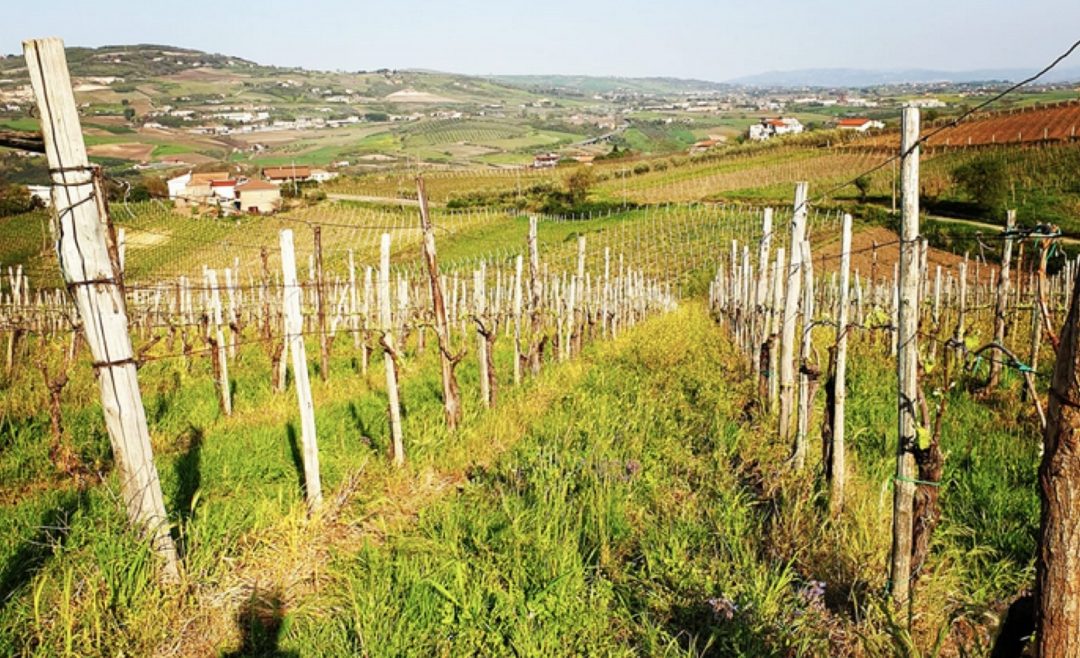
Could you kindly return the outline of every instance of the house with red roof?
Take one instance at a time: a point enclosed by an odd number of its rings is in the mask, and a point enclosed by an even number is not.
[[[870,130],[879,130],[885,127],[884,122],[863,117],[845,117],[837,120],[836,127],[841,130],[855,131],[864,133]]]

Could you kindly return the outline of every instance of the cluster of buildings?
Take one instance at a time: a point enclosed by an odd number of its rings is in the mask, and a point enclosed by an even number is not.
[[[268,167],[262,170],[262,178],[235,177],[226,171],[205,172],[195,173],[190,171],[167,181],[169,196],[178,206],[206,206],[217,207],[228,213],[239,212],[254,214],[272,214],[281,208],[282,200],[281,185],[309,181],[324,182],[335,177],[337,173],[303,166]]]

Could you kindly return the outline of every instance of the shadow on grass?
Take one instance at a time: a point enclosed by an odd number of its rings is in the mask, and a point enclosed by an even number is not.
[[[283,651],[278,647],[284,627],[283,623],[285,614],[280,592],[272,591],[262,591],[255,589],[248,600],[238,613],[236,619],[242,638],[242,645],[238,650],[225,654],[225,658],[239,658],[247,656],[254,656],[276,658],[298,658],[299,654],[292,651]]]
[[[286,432],[292,461],[297,474],[298,486],[305,499],[307,495],[302,452],[300,448],[298,433],[296,427],[291,421],[286,424]]]
[[[186,432],[187,444],[186,451],[175,461],[174,470],[177,482],[175,501],[181,520],[188,521],[192,514],[192,504],[201,485],[201,451],[204,438],[203,430],[190,424]]]
[[[88,494],[82,490],[74,490],[63,493],[57,505],[43,513],[32,536],[26,538],[0,571],[0,610],[4,609],[14,593],[32,579],[34,575],[54,554],[56,547],[64,545],[70,530],[69,521],[72,516],[86,507]]]

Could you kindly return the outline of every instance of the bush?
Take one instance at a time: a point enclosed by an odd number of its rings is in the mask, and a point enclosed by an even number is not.
[[[983,211],[990,214],[999,214],[1005,210],[1008,200],[1009,181],[1007,172],[1001,160],[989,157],[981,157],[953,169],[952,178],[957,187]]]

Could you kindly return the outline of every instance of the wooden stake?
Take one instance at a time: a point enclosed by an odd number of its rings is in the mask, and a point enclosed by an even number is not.
[[[391,433],[390,458],[396,466],[404,466],[405,460],[403,445],[397,366],[397,349],[394,341],[390,286],[390,253],[391,237],[389,233],[384,233],[381,238],[380,249],[380,264],[378,280],[378,289],[380,320],[387,385],[389,422]]]
[[[893,535],[890,579],[892,599],[899,604],[908,603],[910,590],[915,466],[912,448],[916,445],[916,421],[918,353],[917,349],[919,270],[919,109],[908,105],[902,112],[901,169],[901,223],[898,298],[897,366],[898,380],[898,423],[897,466],[894,484]]]
[[[838,308],[837,315],[836,348],[833,390],[834,406],[832,414],[832,428],[829,471],[830,477],[830,510],[834,516],[839,514],[843,507],[846,478],[845,453],[845,424],[847,345],[849,296],[849,279],[851,255],[851,230],[852,218],[850,214],[845,214],[843,220]]]
[[[802,263],[802,251],[800,247],[804,239],[807,213],[807,198],[808,184],[800,181],[796,186],[793,217],[791,223],[789,264],[786,275],[786,295],[781,329],[780,364],[780,392],[779,436],[781,443],[788,443],[792,437],[792,422],[794,418],[794,352],[796,340],[796,324],[801,291]]]
[[[103,187],[92,175],[82,135],[62,40],[54,38],[24,41],[24,53],[38,109],[54,193],[59,239],[57,249],[62,273],[75,304],[96,367],[106,425],[120,477],[121,489],[129,520],[149,538],[156,553],[163,558],[166,579],[178,578],[176,549],[170,535],[160,482],[153,455],[128,327],[128,318],[119,265],[110,254],[106,199]]]
[[[313,513],[321,504],[321,485],[314,410],[303,332],[303,322],[301,308],[301,289],[296,273],[295,251],[292,230],[284,229],[279,233],[283,278],[283,306],[285,326],[285,342],[291,355],[301,422],[301,437],[305,482],[305,492],[309,508]]]

